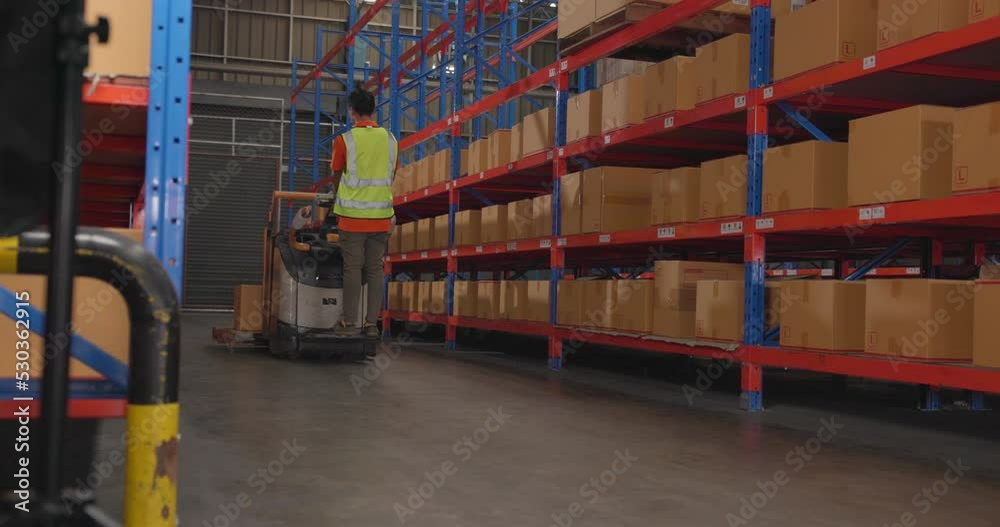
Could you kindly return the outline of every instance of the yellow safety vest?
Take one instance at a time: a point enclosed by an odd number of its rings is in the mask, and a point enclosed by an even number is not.
[[[394,216],[392,184],[394,178],[398,153],[398,143],[395,137],[385,129],[380,127],[364,127],[349,130],[342,136],[346,145],[346,168],[340,182],[334,212],[339,216],[360,219],[387,219]]]

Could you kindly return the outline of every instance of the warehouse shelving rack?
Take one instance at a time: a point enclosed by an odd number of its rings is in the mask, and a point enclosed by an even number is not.
[[[912,41],[855,61],[840,63],[773,83],[769,69],[772,25],[769,0],[751,1],[752,64],[749,90],[567,145],[565,128],[571,75],[604,57],[618,56],[632,46],[725,2],[721,0],[683,0],[641,21],[581,46],[549,66],[501,86],[499,90],[466,105],[455,82],[449,87],[455,96],[448,114],[401,139],[401,150],[413,148],[419,158],[425,143],[435,139],[453,149],[453,164],[449,181],[395,199],[402,220],[449,214],[449,247],[387,256],[386,281],[402,273],[447,275],[447,314],[384,312],[387,329],[391,320],[420,321],[446,325],[446,344],[453,350],[457,327],[485,329],[548,338],[550,367],[561,369],[564,343],[578,339],[597,344],[734,361],[741,366],[742,405],[750,411],[762,410],[762,368],[789,368],[926,386],[926,408],[937,408],[940,387],[974,391],[974,408],[981,404],[980,392],[1000,392],[1000,371],[960,365],[886,359],[862,354],[845,355],[783,349],[770,342],[764,328],[764,284],[768,262],[835,261],[834,278],[858,279],[867,276],[935,276],[946,256],[959,256],[976,265],[984,263],[1000,230],[1000,194],[993,193],[825,211],[763,215],[761,204],[763,160],[767,147],[808,139],[845,138],[847,120],[922,103],[968,105],[1000,99],[1000,73],[988,59],[1000,53],[1000,17]],[[746,263],[745,341],[728,347],[700,346],[556,325],[557,283],[569,270],[643,263],[654,249],[659,256],[733,259]],[[561,236],[559,192],[561,177],[578,168],[619,163],[664,168],[684,166],[737,153],[747,153],[747,216],[716,221],[649,227],[633,231]],[[556,86],[556,147],[504,166],[474,174],[460,174],[459,158],[464,125],[551,82]],[[453,307],[454,283],[460,272],[502,272],[522,268],[550,270],[550,324],[455,317]],[[504,203],[545,193],[553,194],[553,236],[461,248],[454,245],[455,213],[487,203]],[[484,71],[477,61],[468,72],[457,62],[454,76],[474,80]],[[897,259],[922,262],[918,274],[913,267],[884,267]],[[466,11],[469,3],[457,1],[457,12]],[[448,24],[453,33],[463,33],[457,24]],[[913,238],[912,244],[896,243],[902,237]],[[578,91],[589,87],[580,81]]]

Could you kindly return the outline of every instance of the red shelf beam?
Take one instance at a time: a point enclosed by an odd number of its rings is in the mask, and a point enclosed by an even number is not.
[[[148,108],[149,92],[148,86],[131,84],[118,84],[108,81],[98,82],[90,81],[83,86],[83,104],[129,107],[134,108]]]
[[[71,418],[80,419],[105,419],[126,417],[127,400],[109,399],[71,399],[68,403],[68,414]],[[0,401],[0,415],[9,416],[14,415],[14,412],[18,411],[18,407],[29,406],[30,417],[36,419],[41,416],[41,399],[26,402],[6,400]]]

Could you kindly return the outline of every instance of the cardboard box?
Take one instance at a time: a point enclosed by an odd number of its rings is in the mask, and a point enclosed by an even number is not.
[[[584,280],[562,280],[558,283],[557,290],[558,301],[557,306],[557,324],[565,326],[577,326],[582,325],[583,315],[583,304]]]
[[[1000,16],[1000,0],[971,0],[969,4],[969,23],[975,23],[993,17]]]
[[[647,69],[644,75],[645,117],[647,118],[676,111],[693,109],[697,101],[697,88],[698,84],[694,57],[677,56]]]
[[[866,353],[918,360],[970,361],[973,357],[974,282],[918,279],[895,279],[891,280],[868,280],[866,296]]]
[[[707,102],[724,96],[748,92],[750,65],[750,36],[745,34],[734,34],[697,49],[695,64],[697,83],[696,93],[697,103]]]
[[[447,288],[447,281],[435,281],[430,283],[430,299],[427,312],[437,315],[447,314],[446,294]]]
[[[733,280],[725,281],[710,280],[697,282],[695,333],[697,339],[733,342],[743,341],[744,313],[744,301],[745,285],[743,281]]]
[[[676,261],[658,261],[655,265],[654,294],[652,304],[653,320],[653,332],[660,336],[682,339],[693,339],[696,335],[696,324],[697,286],[699,281],[714,280],[738,280],[744,277],[746,267],[742,264],[733,264],[710,262]]]
[[[710,10],[711,12],[718,13],[728,13],[741,16],[750,16],[751,13],[748,0],[730,0]],[[663,0],[658,2],[667,5],[676,4],[681,0]]]
[[[559,39],[563,39],[572,35],[589,26],[595,20],[596,10],[596,0],[583,0],[581,1],[572,1],[558,2],[558,14],[557,35]]]
[[[603,133],[602,118],[603,93],[599,90],[591,90],[569,99],[567,115],[567,143],[572,143],[581,139],[598,136]]]
[[[646,68],[652,63],[644,61],[612,58],[604,58],[596,60],[597,80],[597,85],[602,86],[631,75],[644,75]]]
[[[511,153],[511,144],[512,136],[510,130],[496,130],[489,137],[488,142],[489,158],[488,169],[505,166],[512,162],[510,157]]]
[[[449,215],[445,214],[434,218],[433,224],[434,228],[432,236],[433,245],[430,247],[433,249],[439,249],[448,248],[449,234]]]
[[[418,303],[418,312],[423,313],[431,313],[432,297],[432,282],[428,281],[418,281],[416,284]]]
[[[651,177],[652,181],[651,210],[651,226],[691,222],[698,222],[701,208],[700,204],[701,172],[700,168],[681,168],[654,173]]]
[[[582,185],[583,181],[582,172],[568,174],[563,176],[560,181],[560,194],[561,208],[560,212],[561,218],[562,235],[582,234],[582,213],[583,201]]]
[[[650,192],[652,177],[656,170],[624,167],[603,167],[583,171],[581,182],[582,191],[581,228],[583,233],[604,232],[612,232],[647,227],[651,209],[651,196]]]
[[[850,128],[848,175],[848,206],[950,197],[952,184],[953,126],[956,111],[951,108],[932,106],[916,106],[851,121]]]
[[[391,311],[401,311],[405,310],[403,292],[403,282],[393,281],[388,283],[388,309]]]
[[[768,149],[764,155],[763,188],[763,213],[820,209],[835,209],[847,207],[847,172],[848,144],[822,141],[808,141]]]
[[[420,306],[419,291],[417,286],[417,282],[412,281],[402,282],[401,288],[402,294],[401,310],[408,312],[420,312]]]
[[[983,105],[959,110],[955,113],[952,190],[954,194],[989,191],[1000,189],[1000,172],[996,168],[995,152],[1000,152],[1000,102]]]
[[[480,243],[484,244],[507,241],[508,215],[507,205],[495,205],[482,209],[481,217],[481,225],[482,229],[481,234]]]
[[[641,103],[644,99],[645,81],[644,76],[636,74],[616,80],[602,87],[602,128],[605,132],[622,128],[631,125],[641,124],[645,119],[645,106]]]
[[[477,174],[485,171],[490,168],[489,139],[481,139],[476,141],[472,142],[468,150],[468,168],[469,174]]]
[[[427,187],[431,184],[432,176],[431,176],[434,169],[433,157],[432,156],[426,157],[418,161],[417,166],[416,177],[414,181],[414,185],[411,191],[415,192],[423,189]]]
[[[507,204],[507,215],[506,240],[515,240],[526,239],[534,237],[534,225],[533,221],[534,215],[533,209],[534,203],[532,199],[526,199]]]
[[[389,241],[389,245],[388,250],[390,255],[398,254],[402,252],[402,230],[400,226],[396,226],[393,230],[390,236]]]
[[[969,1],[947,0],[921,0],[918,5],[914,0],[879,0],[877,19],[877,49],[881,50],[931,34],[956,29],[967,24],[969,17]]]
[[[112,284],[90,278],[76,278],[73,283],[72,327],[75,332],[118,360],[128,364],[131,327],[127,304],[118,289]],[[41,313],[46,311],[47,278],[39,275],[0,275],[0,286],[14,294],[28,293],[27,302]],[[17,362],[15,352],[18,348],[17,333],[24,329],[23,324],[18,326],[13,318],[0,314],[0,343],[6,351],[0,355],[0,378],[13,378]],[[31,377],[34,387],[40,387],[44,362],[45,340],[37,333],[44,333],[40,319],[32,316],[29,320],[32,330],[28,339],[30,353],[29,362]],[[253,293],[251,288],[246,296],[249,304],[243,318],[245,327],[256,328],[262,324],[261,308],[252,302]],[[75,378],[89,378],[100,377],[99,373],[77,360],[71,358],[70,375]],[[6,306],[13,311],[15,307],[12,302]]]
[[[549,237],[553,235],[552,194],[536,197],[533,201],[533,236],[537,238]]]
[[[500,320],[528,320],[528,281],[522,281],[512,280],[510,281],[502,281],[500,292],[501,297],[500,306]]]
[[[518,123],[511,128],[511,152],[510,156],[511,162],[517,162],[524,158],[525,155],[524,150],[524,127],[523,123]]]
[[[746,211],[747,191],[747,167],[748,159],[746,155],[740,155],[706,162],[701,165],[700,206],[699,219],[703,220],[727,218],[744,216]]]
[[[612,315],[612,327],[618,330],[641,333],[651,333],[653,326],[653,312],[654,282],[650,280],[617,280],[615,284],[615,309]]]
[[[554,108],[549,107],[534,113],[527,115],[522,122],[523,128],[523,155],[529,155],[553,148],[555,135],[555,113]]]
[[[482,213],[478,210],[459,211],[456,215],[455,240],[455,246],[464,246],[477,245],[481,243],[482,225]]]
[[[117,235],[125,237],[138,244],[143,245],[144,243],[144,229],[107,228],[105,228],[106,231]]]
[[[876,40],[878,13],[878,0],[819,0],[788,15],[777,19],[775,23],[774,66],[774,79],[778,80],[834,63],[854,60],[873,54],[876,50]]]
[[[430,168],[431,166],[429,181],[430,185],[434,185],[451,180],[452,168],[452,157],[450,147],[435,153],[431,158]]]
[[[412,252],[417,250],[417,221],[413,221],[397,226],[397,227],[401,232],[401,252],[407,253]]]
[[[979,279],[983,281],[1000,281],[1000,265],[986,264],[980,267]]]
[[[454,288],[454,316],[475,318],[477,315],[478,283],[473,281],[456,281]]]
[[[813,0],[771,0],[771,14],[774,19],[790,14],[813,2]]]
[[[546,280],[542,281],[527,281],[527,316],[526,320],[542,323],[550,323],[550,282]]]
[[[233,316],[235,329],[239,331],[248,332],[259,332],[263,330],[263,307],[262,286],[258,285],[241,285],[234,288]]]
[[[974,302],[973,343],[973,362],[975,366],[989,368],[1000,368],[1000,326],[996,322],[996,314],[1000,308],[1000,284],[983,284],[976,290]]]
[[[610,329],[612,325],[612,320],[615,309],[617,297],[615,281],[611,280],[581,280],[583,295],[582,310],[579,326]]]
[[[421,251],[432,249],[434,244],[435,218],[427,218],[416,221],[416,227],[417,233],[416,250]]]
[[[478,318],[492,320],[499,320],[501,312],[501,282],[497,281],[480,281],[477,286],[476,317]]]
[[[111,30],[109,41],[104,44],[98,42],[96,35],[90,36],[90,51],[89,64],[85,71],[87,74],[114,75],[134,77],[149,77],[152,36],[152,0],[88,0],[85,4],[85,20],[91,24],[96,23],[98,17],[103,16],[109,19]]]
[[[781,293],[788,303],[781,313],[781,325],[780,340],[783,347],[800,348],[833,352],[862,352],[865,347],[865,318],[866,286],[864,282],[848,282],[828,280],[795,280],[781,283]]]

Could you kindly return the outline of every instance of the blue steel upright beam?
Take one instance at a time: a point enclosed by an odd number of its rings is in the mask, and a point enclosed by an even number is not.
[[[146,173],[145,187],[146,203],[144,234],[145,246],[158,257],[173,282],[178,298],[182,298],[188,146],[188,125],[190,102],[190,53],[192,0],[155,0],[153,6],[151,57],[151,72],[147,126]]]
[[[353,46],[353,42],[348,42],[348,52],[346,53],[347,67],[347,84],[344,90],[349,93],[353,90],[356,76],[354,54],[350,51]],[[357,0],[349,0],[348,28],[353,28],[358,20],[358,9]],[[346,130],[353,126],[352,120],[349,111],[346,111],[346,106],[345,104],[344,121]],[[333,130],[333,134],[337,134],[337,130]]]
[[[401,72],[401,67],[398,59],[402,52],[402,40],[400,34],[400,13],[401,7],[400,0],[392,0],[392,9],[391,52],[390,82],[389,86],[390,100],[390,131],[397,139],[401,139],[402,118],[401,115],[401,101],[396,90],[394,88],[398,86]],[[380,82],[379,87],[381,93],[383,86]]]
[[[500,64],[500,69],[506,73],[506,81],[511,81],[517,77],[517,67],[514,58],[517,53],[513,48],[512,43],[516,41],[519,37],[519,29],[518,22],[519,16],[520,2],[516,1],[510,1],[508,8],[508,36],[511,44],[507,48],[507,55],[501,52],[499,56]],[[513,99],[502,106],[508,123],[513,123],[519,120],[519,116],[517,112],[517,101]],[[501,79],[500,89],[506,88],[507,84],[504,79]]]
[[[313,87],[313,134],[312,157],[312,167],[311,171],[312,183],[316,183],[320,178],[320,160],[322,104],[322,69],[317,69],[314,78],[312,79]],[[318,24],[316,34],[316,57],[322,57],[324,53],[324,30],[322,26]],[[348,53],[348,60],[350,60],[350,53]]]
[[[473,66],[477,73],[474,77],[474,100],[478,100],[482,98],[483,94],[483,79],[485,72],[486,40],[486,36],[482,33],[485,29],[486,17],[482,9],[476,9],[475,12],[476,19],[475,30],[477,37],[474,41],[469,50],[474,55]],[[473,137],[478,137],[482,135],[483,115],[479,115],[473,118],[472,129]],[[464,70],[460,73],[456,67],[456,80],[460,83],[464,78]],[[498,123],[498,128],[504,128],[502,121]],[[469,0],[478,2],[481,0]]]
[[[425,104],[427,97],[427,89],[428,59],[424,47],[424,43],[429,33],[430,17],[430,13],[428,9],[421,9],[421,40],[416,45],[423,47],[420,51],[420,79],[418,82],[418,104],[414,107],[417,114],[417,128],[422,129],[428,125],[427,116],[429,109]],[[414,161],[421,159],[426,155],[426,145],[422,142],[416,146],[416,157]],[[393,86],[391,89],[395,97],[402,97],[399,86]],[[443,103],[443,99],[439,99],[439,105]]]
[[[552,237],[561,236],[561,178],[566,175],[568,160],[560,151],[566,145],[567,135],[567,119],[569,92],[569,73],[562,73],[557,80],[557,86],[555,106],[555,129],[554,146],[556,154],[553,161],[552,192]],[[554,327],[558,322],[558,286],[565,273],[565,250],[557,243],[550,243],[550,324]],[[562,366],[562,340],[556,336],[549,336],[549,365],[552,370],[560,370]]]
[[[459,209],[459,190],[453,184],[449,191],[448,225],[449,237],[447,263],[446,306],[447,304],[448,322],[446,328],[446,349],[456,350],[456,341],[457,327],[452,323],[454,315],[454,292],[457,275],[457,257],[449,250],[455,246],[455,229],[456,215]],[[457,0],[454,46],[454,79],[451,110],[451,115],[457,115],[464,102],[462,80],[465,74],[466,37],[464,33],[464,15],[466,11],[466,0]],[[451,167],[449,180],[456,181],[461,175],[462,124],[456,121],[452,126],[450,139],[451,157]]]

